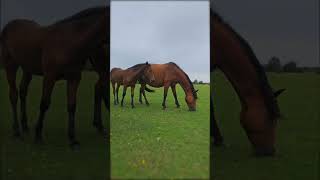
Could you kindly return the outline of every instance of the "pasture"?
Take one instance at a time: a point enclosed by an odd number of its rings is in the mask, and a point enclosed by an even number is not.
[[[184,179],[188,178],[193,179],[205,179],[209,177],[209,89],[209,85],[195,85],[195,89],[199,89],[196,112],[190,112],[184,100],[185,95],[181,87],[177,84],[177,94],[181,108],[176,108],[171,90],[169,88],[167,99],[167,109],[162,111],[163,88],[151,88],[156,91],[152,93],[145,92],[151,106],[140,104],[138,100],[140,85],[137,85],[135,91],[135,103],[136,107],[132,109],[130,103],[130,89],[127,90],[124,107],[116,106],[111,103],[111,157],[112,177],[116,179],[146,179]],[[119,96],[121,102],[122,88],[120,87]],[[114,100],[112,95],[111,100]]]
[[[106,170],[107,159],[106,155],[107,147],[102,136],[96,132],[92,125],[93,117],[93,103],[94,87],[97,77],[95,73],[87,72],[83,73],[83,78],[79,85],[76,118],[76,135],[80,143],[80,150],[76,152],[71,150],[67,136],[67,127],[68,119],[66,93],[66,84],[63,80],[57,82],[52,94],[51,105],[47,113],[44,124],[44,145],[38,145],[34,144],[34,130],[36,122],[38,118],[42,85],[42,77],[35,76],[30,85],[27,104],[27,110],[30,130],[29,135],[25,136],[23,141],[13,138],[12,133],[12,120],[11,107],[9,102],[7,81],[3,70],[0,70],[0,85],[1,89],[0,94],[0,112],[1,116],[0,125],[1,150],[0,161],[0,179],[7,180],[25,179],[40,180],[44,178],[49,180],[64,179],[75,179],[79,180],[98,179],[107,179]],[[103,118],[106,119],[106,108],[103,106]],[[20,83],[21,72],[17,79]]]
[[[252,152],[245,133],[240,125],[239,118],[240,106],[238,98],[228,82],[224,78],[220,72],[213,74],[216,94],[214,99],[216,108],[216,116],[227,145],[226,149],[222,147],[215,148],[213,152],[214,164],[214,176],[216,180],[226,180],[235,179],[258,180],[283,179],[298,180],[302,179],[315,180],[319,179],[320,143],[320,83],[320,75],[315,73],[301,73],[297,74],[293,73],[269,73],[268,75],[271,85],[274,89],[286,88],[287,90],[277,98],[283,118],[279,120],[277,131],[277,153],[276,157],[270,158],[256,158],[252,156]]]
[[[268,74],[273,88],[288,88],[278,99],[283,118],[279,120],[277,139],[277,156],[272,158],[256,158],[252,156],[249,142],[239,123],[239,116],[240,106],[237,96],[221,73],[217,71],[214,75],[216,116],[228,147],[215,148],[213,152],[214,160],[214,176],[216,180],[242,179],[250,180],[289,179],[302,179],[315,180],[319,178],[319,138],[320,75],[312,73],[286,74]],[[209,150],[209,90],[208,86],[195,86],[199,91],[199,98],[196,112],[188,112],[181,89],[178,89],[178,97],[181,105],[180,109],[175,108],[171,90],[168,93],[167,104],[168,108],[164,112],[161,107],[163,89],[155,89],[156,93],[147,93],[150,103],[149,107],[139,104],[137,90],[135,96],[136,109],[130,109],[130,91],[127,92],[124,109],[112,104],[113,97],[111,97],[111,161],[113,178],[135,178],[140,179],[144,177],[173,178],[208,178]],[[23,141],[14,139],[12,135],[11,123],[12,119],[6,79],[3,70],[0,70],[0,112],[1,116],[0,127],[1,148],[0,163],[0,175],[1,179],[50,179],[106,179],[105,173],[107,161],[105,153],[107,149],[102,138],[92,126],[93,114],[93,87],[97,78],[95,73],[85,72],[78,91],[78,102],[76,118],[76,132],[82,148],[77,152],[70,151],[67,136],[66,86],[62,80],[57,83],[52,95],[52,103],[45,120],[44,131],[45,145],[37,145],[33,144],[34,126],[38,116],[42,81],[42,77],[35,77],[30,85],[27,108],[31,133],[25,137]],[[102,108],[104,117],[106,116],[105,108]]]

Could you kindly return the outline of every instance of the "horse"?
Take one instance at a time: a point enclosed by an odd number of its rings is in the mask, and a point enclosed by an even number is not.
[[[123,91],[121,103],[121,106],[123,106],[123,101],[126,94],[127,87],[131,87],[131,107],[134,108],[134,102],[133,97],[134,99],[134,93],[135,85],[140,78],[143,74],[148,76],[149,78],[150,76],[150,82],[154,82],[154,77],[152,69],[151,70],[150,65],[147,61],[146,63],[138,64],[124,70],[123,70],[119,68],[113,68],[110,73],[111,81],[113,89],[114,101],[115,106],[118,102],[118,92],[120,85],[123,85]],[[117,88],[115,91],[115,84],[117,84]],[[117,99],[116,97],[117,94]]]
[[[90,58],[106,59],[100,62],[96,61],[94,65],[99,75],[99,79],[96,84],[95,93],[95,111],[94,124],[99,131],[105,131],[97,109],[101,104],[101,98],[104,99],[107,109],[109,101],[107,92],[108,86],[104,83],[109,78],[107,74],[109,50],[110,37],[110,7],[108,6],[89,8],[81,11],[71,16],[47,26],[42,26],[32,20],[20,19],[10,21],[4,28],[0,36],[2,59],[6,73],[9,86],[9,95],[13,113],[13,126],[14,136],[19,137],[21,136],[17,115],[17,102],[19,94],[21,103],[21,123],[23,133],[28,131],[26,108],[26,99],[28,88],[33,75],[38,75],[43,76],[42,94],[38,119],[35,130],[35,143],[43,143],[42,132],[46,112],[50,106],[51,96],[56,81],[61,80],[66,80],[67,84],[67,108],[69,117],[68,124],[68,137],[72,148],[79,147],[79,143],[76,139],[75,134],[75,124],[76,96],[79,83],[81,79],[81,73],[86,62]],[[16,73],[19,67],[23,70],[23,75],[18,93],[16,85]]]
[[[240,100],[241,104],[240,122],[246,133],[250,141],[257,156],[271,156],[275,154],[275,146],[276,128],[277,120],[280,116],[280,112],[276,97],[284,91],[283,89],[273,92],[265,72],[262,67],[248,42],[241,36],[228,24],[211,7],[210,14],[210,62],[210,68],[213,72],[216,68],[220,69],[231,83],[237,94]],[[210,135],[213,140],[213,144],[218,146],[223,144],[223,138],[217,124],[214,114],[213,98],[214,96],[213,88],[211,86],[211,131]]]
[[[150,77],[149,76],[145,74],[141,77],[140,81],[141,85],[140,92],[139,101],[143,101],[141,99],[141,95],[142,93],[147,103],[146,97],[144,91],[146,87],[146,83],[147,84],[152,87],[164,87],[163,101],[162,104],[163,109],[166,109],[166,100],[168,89],[170,86],[175,100],[175,104],[179,109],[180,105],[178,101],[176,91],[176,87],[175,89],[176,84],[180,84],[183,89],[185,93],[185,100],[188,106],[190,112],[191,111],[196,111],[196,106],[197,94],[198,90],[195,90],[194,86],[189,77],[178,65],[173,62],[168,62],[170,63],[162,64],[151,64],[151,68],[153,72],[154,76],[154,81],[149,81]]]

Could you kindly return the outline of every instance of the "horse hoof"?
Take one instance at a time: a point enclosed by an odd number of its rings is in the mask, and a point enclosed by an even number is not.
[[[136,107],[134,106],[132,106],[132,109]]]
[[[70,146],[73,151],[79,151],[80,149],[80,143],[77,141],[75,141],[71,143]]]
[[[176,108],[180,108],[180,105],[177,105]]]

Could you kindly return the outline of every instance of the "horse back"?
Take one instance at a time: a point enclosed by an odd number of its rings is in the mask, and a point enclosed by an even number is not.
[[[110,74],[111,83],[112,82],[122,83],[123,76],[123,72],[124,70],[120,68],[112,68]]]
[[[41,48],[43,40],[44,31],[40,25],[33,21],[24,19],[15,19],[17,20],[10,21],[4,28],[2,32],[2,42],[5,50],[7,51],[8,57],[4,59],[4,65],[13,64],[20,66],[24,69],[26,69],[31,72],[41,73]]]

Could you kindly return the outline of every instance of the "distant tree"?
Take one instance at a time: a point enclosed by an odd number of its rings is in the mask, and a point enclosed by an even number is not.
[[[274,56],[270,58],[268,62],[265,66],[266,71],[275,72],[280,72],[282,69],[280,59],[277,57]]]
[[[283,71],[286,72],[299,72],[302,71],[297,68],[297,64],[293,61],[291,61],[287,63],[283,66]]]
[[[196,78],[193,82],[193,84],[198,84],[198,80]]]
[[[199,84],[203,84],[203,81],[199,81]]]

